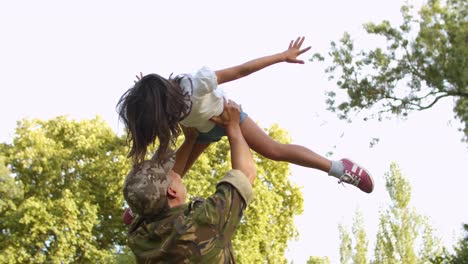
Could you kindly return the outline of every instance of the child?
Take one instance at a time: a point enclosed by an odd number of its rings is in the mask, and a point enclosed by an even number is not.
[[[174,78],[171,76],[167,79],[155,74],[137,76],[137,80],[133,88],[129,89],[120,99],[117,105],[119,115],[129,132],[129,140],[131,147],[129,154],[135,164],[142,162],[146,154],[147,147],[158,139],[160,143],[155,155],[160,161],[166,158],[181,131],[179,124],[185,127],[195,128],[199,133],[196,143],[191,146],[191,151],[177,152],[175,165],[172,169],[183,176],[205,149],[213,142],[219,141],[225,134],[223,128],[211,121],[223,112],[224,97],[218,85],[241,78],[264,68],[280,62],[304,64],[297,57],[310,49],[310,47],[301,49],[305,37],[300,37],[290,43],[286,51],[252,60],[240,65],[216,71],[203,67],[192,75],[179,75]],[[372,193],[374,185],[371,175],[363,168],[348,159],[344,159],[336,161],[327,159],[309,149],[302,146],[291,144],[282,144],[270,138],[246,113],[242,112],[240,122],[243,135],[250,148],[267,158],[277,161],[284,161],[320,170],[344,182],[355,186],[367,193]]]

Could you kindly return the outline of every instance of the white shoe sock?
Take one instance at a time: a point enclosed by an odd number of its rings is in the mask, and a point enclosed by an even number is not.
[[[337,178],[340,178],[344,173],[344,164],[340,161],[333,161],[332,159],[331,163],[331,167],[329,172],[328,175],[333,176]]]

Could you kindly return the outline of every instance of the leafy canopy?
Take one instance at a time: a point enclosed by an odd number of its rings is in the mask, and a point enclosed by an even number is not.
[[[351,263],[400,264],[409,264],[428,263],[435,259],[442,260],[443,256],[439,238],[434,235],[434,230],[429,224],[428,218],[421,215],[416,212],[415,208],[410,207],[411,193],[411,187],[408,180],[402,174],[397,164],[393,163],[390,166],[390,172],[385,175],[386,188],[390,198],[390,204],[379,213],[379,225],[372,259],[368,261],[368,241],[362,215],[357,209],[354,219],[353,218],[352,233],[342,224],[338,225],[340,236],[340,263],[344,264]]]
[[[50,120],[26,119],[18,122],[13,143],[0,145],[0,227],[2,234],[0,238],[0,263],[127,263],[133,259],[126,246],[126,228],[122,221],[124,203],[121,187],[130,167],[124,137],[118,137],[101,118],[80,121],[70,120],[62,116]],[[303,207],[303,198],[299,188],[289,181],[289,167],[287,163],[273,162],[255,154],[258,176],[254,189],[256,198],[246,211],[243,220],[236,233],[233,243],[239,263],[287,263],[284,254],[289,240],[298,236],[293,221],[294,215],[301,214]],[[228,140],[224,139],[208,149],[192,167],[185,179],[190,194],[205,197],[214,193],[216,183],[230,167]],[[274,126],[266,131],[272,138],[285,143],[289,141],[286,131]]]
[[[331,42],[331,49],[328,54],[331,61],[325,71],[331,80],[335,80],[341,92],[327,91],[328,97],[327,101],[329,110],[336,112],[340,118],[350,119],[350,114],[365,109],[370,111],[365,118],[372,117],[406,116],[411,111],[428,109],[444,98],[451,98],[455,101],[454,116],[461,121],[465,141],[468,137],[468,0],[428,0],[422,7],[417,16],[413,14],[413,7],[409,5],[402,6],[401,11],[403,21],[400,26],[393,26],[388,20],[377,24],[371,22],[364,25],[366,32],[371,36],[383,37],[387,45],[370,50],[355,51],[354,43],[350,35],[345,32],[339,43]],[[325,60],[324,56],[316,53],[311,60]]]

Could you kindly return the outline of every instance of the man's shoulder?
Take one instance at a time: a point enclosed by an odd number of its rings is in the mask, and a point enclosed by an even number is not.
[[[252,199],[253,193],[250,183],[244,174],[239,171],[231,170],[225,176],[217,185],[215,193],[204,200],[193,201],[189,204],[191,217],[196,225],[201,224],[201,226],[208,224],[209,225],[216,225],[221,224],[220,219],[225,219],[222,221],[238,221],[237,217],[241,216],[243,211]]]
[[[253,189],[251,183],[242,171],[233,169],[233,170],[228,171],[220,182],[218,183],[217,188],[221,188],[227,184],[233,187],[240,195],[244,201],[246,205],[250,204],[253,198]]]

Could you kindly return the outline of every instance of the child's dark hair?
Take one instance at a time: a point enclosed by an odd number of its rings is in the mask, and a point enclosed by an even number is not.
[[[171,152],[171,147],[175,145],[176,140],[180,133],[179,121],[186,117],[190,112],[191,107],[190,96],[188,92],[184,92],[180,85],[183,75],[172,78],[166,79],[156,74],[150,74],[141,78],[133,87],[123,94],[117,104],[117,111],[127,130],[127,143],[131,146],[127,157],[131,157],[135,166],[144,160],[146,155],[148,146],[155,143],[157,138],[159,141],[159,146],[154,156],[156,160],[160,164],[167,159]]]

